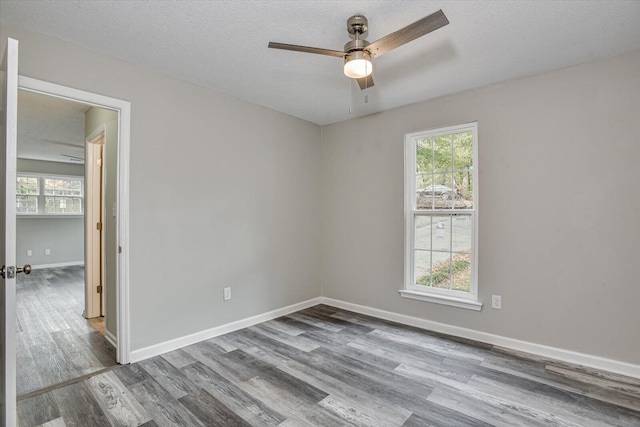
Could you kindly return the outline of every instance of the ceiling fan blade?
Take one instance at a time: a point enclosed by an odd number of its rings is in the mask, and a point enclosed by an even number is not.
[[[269,42],[268,47],[270,48],[286,50],[318,54],[332,56],[341,58],[347,55],[345,52],[326,49],[295,45],[289,44],[279,43],[273,42]]]
[[[449,22],[442,10],[436,12],[409,25],[374,42],[369,45],[366,49],[375,57],[380,56],[389,51],[449,24]]]
[[[368,88],[374,86],[373,78],[371,74],[369,76],[357,79],[357,81],[359,85],[361,90],[367,89]]]

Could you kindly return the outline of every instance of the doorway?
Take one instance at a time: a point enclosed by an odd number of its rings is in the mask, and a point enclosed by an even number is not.
[[[115,236],[115,219],[103,228],[106,193],[117,194],[106,186],[117,186],[117,138],[110,138],[114,149],[106,150],[107,125],[113,135],[118,135],[118,112],[36,92],[20,90],[18,95],[17,234],[17,263],[32,264],[32,275],[18,277],[16,285],[18,361],[17,376],[18,394],[20,398],[104,369],[116,364],[115,303],[108,310],[103,303],[107,279],[114,285],[117,270],[114,261],[117,251],[115,238],[104,239],[103,235]],[[104,260],[109,252],[110,263],[108,267]],[[96,122],[106,119],[94,130]],[[108,330],[110,339],[103,338]],[[112,160],[112,167],[104,160]],[[112,323],[110,331],[105,323]]]
[[[129,102],[67,87],[19,75],[18,84],[20,89],[41,94],[73,101],[110,111],[115,113],[117,117],[115,129],[111,132],[115,141],[114,145],[117,149],[115,160],[115,170],[114,174],[116,183],[111,189],[115,205],[109,206],[110,215],[108,217],[115,218],[113,227],[115,246],[114,262],[115,266],[113,300],[112,305],[115,309],[115,314],[111,317],[115,322],[115,335],[114,339],[116,346],[116,362],[123,364],[130,362],[129,307],[129,151],[130,129],[130,112],[131,108]],[[109,303],[108,299],[105,304],[108,311]],[[107,126],[107,139],[110,132]]]

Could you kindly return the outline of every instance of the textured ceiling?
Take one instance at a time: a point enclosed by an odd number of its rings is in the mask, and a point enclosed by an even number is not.
[[[640,1],[237,1],[0,1],[0,17],[20,26],[78,44],[100,52],[320,124],[332,123],[486,85],[640,49]],[[343,75],[341,58],[267,49],[268,42],[272,41],[341,50],[349,39],[346,29],[346,18],[357,13],[365,14],[369,21],[369,41],[374,41],[441,8],[452,23],[374,60],[375,86],[362,93],[357,87],[350,89],[349,80]]]
[[[71,163],[84,163],[84,159],[85,121],[85,113],[90,107],[84,104],[21,90],[18,93],[18,140],[17,153],[19,158]]]

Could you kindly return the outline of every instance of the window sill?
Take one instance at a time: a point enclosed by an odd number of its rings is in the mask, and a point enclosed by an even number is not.
[[[84,214],[17,214],[16,217],[17,219],[32,218],[42,219],[43,218],[84,218]]]
[[[483,304],[475,300],[466,299],[425,293],[411,290],[402,289],[398,291],[402,297],[424,301],[438,304],[447,305],[455,307],[478,311],[481,311]]]

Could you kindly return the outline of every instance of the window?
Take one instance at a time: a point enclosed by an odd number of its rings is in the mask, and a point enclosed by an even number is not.
[[[477,123],[456,126],[407,134],[405,143],[405,287],[401,292],[401,296],[466,308],[481,310],[481,305],[477,300],[476,245],[477,213],[477,174],[475,164],[477,149]]]
[[[84,177],[71,177],[50,175],[28,174],[18,174],[16,192],[17,214],[22,215],[82,215],[84,202]]]

